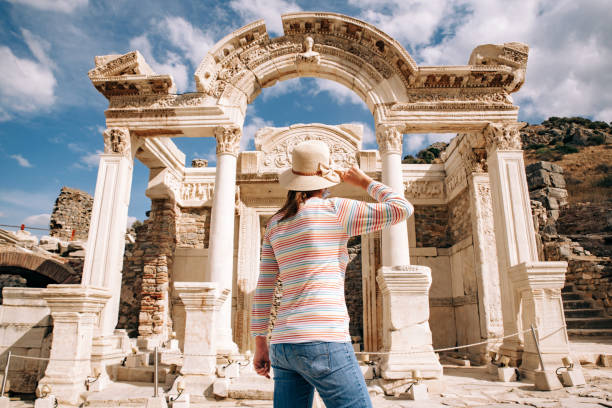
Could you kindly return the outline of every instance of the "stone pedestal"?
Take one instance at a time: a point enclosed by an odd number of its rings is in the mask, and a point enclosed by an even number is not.
[[[531,377],[536,370],[553,371],[559,367],[563,366],[562,358],[570,355],[569,345],[565,323],[561,293],[564,283],[567,262],[527,262],[515,266],[509,269],[509,275],[521,314],[521,324],[524,329],[529,329],[532,324],[536,327],[539,345],[545,367],[541,367],[535,343],[531,333],[524,333],[524,349],[522,357],[521,371]]]
[[[215,189],[211,216],[210,235],[209,256],[211,281],[217,283],[220,289],[226,289],[231,292],[233,284],[234,236],[235,205],[237,156],[239,151],[239,144],[241,133],[240,129],[232,127],[218,127],[215,132],[217,143],[217,160],[215,180]],[[216,342],[219,352],[230,353],[235,353],[238,349],[232,338],[232,331],[231,300],[223,304],[220,309],[216,329]]]
[[[92,340],[95,326],[100,317],[101,310],[111,297],[110,292],[106,289],[88,286],[70,285],[49,285],[43,295],[50,309],[53,322],[53,338],[50,354],[50,359],[45,372],[45,376],[39,381],[38,388],[47,383],[60,403],[75,404],[79,402],[81,393],[85,391],[85,383],[87,376],[92,375],[90,363],[90,359],[92,348]]]
[[[412,370],[419,370],[423,378],[440,378],[442,374],[442,368],[433,350],[431,333],[429,325],[429,289],[432,283],[430,267],[414,265],[404,265],[392,267],[383,267],[379,270],[377,278],[383,298],[383,350],[392,354],[384,356],[381,368],[382,378],[387,379],[397,379],[412,378]]]
[[[208,282],[174,282],[174,290],[185,308],[185,326],[183,354],[184,358],[181,370],[186,391],[195,395],[203,395],[205,391],[213,382],[215,378],[216,360],[217,349],[215,331],[217,315],[221,305],[226,301],[229,293],[228,289],[219,289],[218,283]]]

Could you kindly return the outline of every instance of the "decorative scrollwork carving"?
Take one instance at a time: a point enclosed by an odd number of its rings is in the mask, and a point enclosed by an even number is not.
[[[444,198],[444,182],[439,180],[411,180],[405,182],[405,193],[406,197],[414,199],[419,199]]]
[[[376,140],[381,154],[394,153],[401,154],[402,150],[402,135],[397,128],[393,126],[383,125],[378,125],[376,131]]]
[[[489,123],[484,132],[485,139],[487,148],[492,148],[500,150],[521,150],[521,145],[520,130],[527,125],[523,122],[518,122],[514,123]]]
[[[220,126],[215,128],[216,148],[216,155],[226,154],[230,154],[238,157],[239,149],[239,145],[241,136],[241,132],[240,128],[233,126]]]
[[[312,134],[300,134],[288,138],[277,144],[270,152],[266,153],[263,159],[263,165],[267,168],[278,169],[290,167],[292,163],[291,158],[292,151],[297,144],[307,140],[320,140],[325,142],[330,148],[330,160],[333,167],[340,168],[349,168],[357,162],[355,154],[356,150],[343,145],[332,139],[322,135]]]
[[[105,147],[104,148],[105,153],[110,154],[118,154],[129,157],[131,153],[130,148],[130,136],[129,129],[125,128],[108,128],[103,132],[104,142]]]

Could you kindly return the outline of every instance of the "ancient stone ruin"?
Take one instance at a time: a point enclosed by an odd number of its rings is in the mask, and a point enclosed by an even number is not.
[[[330,146],[334,166],[346,168],[356,163],[365,172],[402,193],[415,205],[415,215],[380,234],[363,235],[351,242],[352,263],[347,273],[348,304],[353,322],[351,329],[356,351],[389,353],[371,360],[385,385],[421,377],[440,378],[443,370],[434,349],[483,342],[465,352],[476,364],[490,361],[492,352],[505,357],[528,378],[555,369],[569,353],[561,293],[568,262],[544,260],[538,250],[519,132],[518,109],[509,96],[523,85],[529,46],[519,43],[477,46],[464,66],[418,66],[397,41],[367,23],[339,14],[298,12],[282,15],[285,35],[270,39],[263,21],[254,22],[228,35],[210,50],[195,72],[196,92],[177,95],[171,75],[154,72],[138,51],[97,57],[89,76],[95,88],[107,98],[106,126],[81,284],[53,284],[35,294],[15,293],[44,300],[54,322],[49,364],[37,386],[49,385],[62,403],[79,404],[88,377],[96,378],[89,390],[102,390],[110,383],[150,374],[148,359],[156,350],[165,369],[164,380],[174,393],[179,381],[194,398],[206,395],[231,396],[233,386],[246,376],[269,388],[253,375],[248,353],[254,349],[249,332],[250,303],[257,280],[260,242],[266,220],[281,206],[285,193],[278,185],[278,174],[289,166],[292,147],[302,140],[323,140]],[[293,77],[327,78],[349,87],[365,101],[375,120],[378,150],[363,150],[361,127],[356,125],[296,124],[288,127],[259,129],[253,152],[238,149],[247,107],[264,88]],[[124,234],[135,158],[151,169],[146,194],[152,201],[151,213],[125,255]],[[402,164],[401,149],[403,137],[426,132],[457,132],[437,164]],[[175,137],[215,137],[218,165],[209,168],[201,160],[187,168],[184,155],[171,140]],[[331,190],[334,195],[369,200],[361,191],[340,184]],[[535,343],[526,330],[537,325],[544,367],[540,366]]]

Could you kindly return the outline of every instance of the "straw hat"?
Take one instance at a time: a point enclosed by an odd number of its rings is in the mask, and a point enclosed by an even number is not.
[[[341,182],[340,172],[332,167],[330,161],[330,153],[328,145],[324,142],[319,140],[307,140],[296,145],[292,153],[292,168],[287,170],[280,174],[279,179],[280,185],[289,190],[300,191],[309,191],[322,189],[332,186]]]

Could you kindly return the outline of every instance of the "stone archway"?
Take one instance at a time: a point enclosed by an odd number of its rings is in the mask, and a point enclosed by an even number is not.
[[[72,268],[57,261],[45,257],[32,254],[15,251],[7,251],[0,253],[0,268],[7,267],[12,267],[33,272],[48,278],[54,283],[65,284],[78,283],[80,280],[78,274],[73,271]]]

